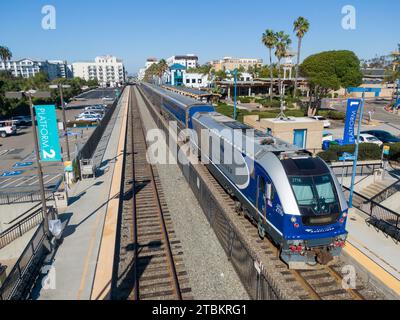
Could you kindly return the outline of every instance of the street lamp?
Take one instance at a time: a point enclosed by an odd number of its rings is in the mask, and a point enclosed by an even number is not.
[[[69,142],[67,126],[65,111],[65,108],[63,94],[63,88],[69,88],[72,86],[68,85],[63,85],[60,83],[59,83],[55,85],[50,85],[49,88],[54,89],[59,89],[61,103],[62,109],[63,120],[63,124],[65,135],[66,146],[67,152],[67,160],[70,161],[70,155]]]
[[[226,72],[229,74],[233,74],[234,78],[234,112],[233,117],[236,121],[237,110],[236,112],[237,104],[237,78],[238,70],[236,67],[235,69],[231,71],[229,70]]]
[[[33,104],[32,99],[33,97],[38,98],[50,98],[50,92],[39,91],[33,90],[28,91],[14,92],[6,92],[5,96],[9,99],[16,99],[20,100],[24,97],[28,98],[29,101],[30,111],[32,122],[32,133],[34,142],[36,159],[37,171],[39,180],[40,192],[41,194],[42,212],[44,218],[46,235],[50,236],[49,227],[49,223],[45,193],[42,167],[40,161],[39,146],[37,137],[35,113]]]

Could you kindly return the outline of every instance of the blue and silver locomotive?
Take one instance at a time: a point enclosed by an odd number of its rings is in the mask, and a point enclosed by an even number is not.
[[[348,206],[340,185],[335,175],[323,160],[305,151],[263,132],[259,131],[214,111],[212,107],[188,98],[181,99],[178,95],[171,95],[167,91],[142,84],[146,94],[157,107],[168,113],[170,118],[180,121],[180,127],[192,129],[191,142],[209,170],[218,181],[237,201],[238,209],[257,225],[260,237],[269,237],[280,250],[280,257],[292,269],[302,269],[319,264],[327,264],[340,255],[347,236],[346,225]],[[169,101],[165,96],[178,101],[189,111],[195,105],[198,111],[185,112],[186,118],[181,118],[165,105],[164,101]]]

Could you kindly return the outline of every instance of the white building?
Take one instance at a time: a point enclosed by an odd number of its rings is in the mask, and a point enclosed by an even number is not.
[[[168,58],[166,61],[168,65],[169,66],[173,66],[171,65],[178,64],[183,66],[187,69],[193,68],[197,67],[198,63],[198,58],[196,55],[192,54],[187,54],[185,55],[176,55]]]
[[[0,71],[10,71],[14,77],[18,77],[29,78],[35,76],[37,73],[42,72],[47,74],[50,81],[51,80],[62,77],[64,78],[71,77],[71,73],[68,72],[67,61],[52,60],[46,61],[40,61],[26,58],[19,60],[13,60],[5,62],[4,61],[0,62]]]
[[[102,87],[114,87],[122,85],[125,81],[126,72],[122,60],[116,58],[115,56],[108,55],[106,56],[100,56],[96,57],[94,62],[76,62],[72,64],[73,76],[75,77],[79,77],[85,80],[93,80],[97,79],[99,83]]]
[[[156,58],[149,58],[146,60],[145,67],[140,69],[139,68],[138,76],[138,80],[142,81],[144,78],[146,70],[152,65],[156,63],[158,63],[159,60]]]
[[[194,73],[183,72],[183,85],[187,87],[196,88],[196,89],[205,88],[209,87],[210,83],[211,83],[209,79],[208,74]]]

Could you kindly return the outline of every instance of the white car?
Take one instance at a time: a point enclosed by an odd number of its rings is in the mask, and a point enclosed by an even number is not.
[[[374,136],[369,134],[360,134],[360,143],[371,143],[376,144],[380,146],[384,143],[383,142]],[[355,136],[355,139],[357,139],[357,136]]]
[[[98,105],[95,105],[91,106],[85,107],[85,111],[90,111],[99,113],[103,113],[107,110],[102,106]]]
[[[16,126],[13,121],[0,121],[0,137],[4,138],[8,136],[8,135],[12,135],[16,133],[17,129]]]
[[[84,114],[76,118],[76,121],[89,121],[98,122],[102,120],[102,116],[98,114],[93,115],[89,114]]]
[[[329,128],[331,125],[330,121],[326,118],[322,116],[311,116],[313,117],[309,117],[311,118],[318,121],[323,121],[323,124],[324,128]]]
[[[77,116],[74,118],[79,118],[85,116],[100,116],[102,115],[98,112],[94,111],[85,111],[81,113]]]

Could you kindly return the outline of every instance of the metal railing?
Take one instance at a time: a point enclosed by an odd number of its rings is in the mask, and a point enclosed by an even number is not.
[[[356,175],[359,176],[368,176],[373,174],[375,170],[380,169],[382,168],[382,164],[381,162],[377,162],[375,163],[357,164],[356,169]],[[351,164],[339,165],[341,164],[332,165],[331,163],[331,168],[337,176],[341,176],[348,177],[352,175],[353,169],[353,165]]]
[[[364,196],[354,191],[353,196],[353,205],[364,213],[369,216],[367,222],[375,226],[390,236],[397,240],[400,240],[400,214],[383,206],[375,201]],[[348,197],[351,190],[343,185],[345,195]]]
[[[88,139],[85,144],[78,152],[74,160],[74,162],[78,164],[79,175],[81,175],[80,162],[82,160],[87,160],[92,158],[95,152],[99,142],[101,139],[107,127],[122,96],[121,93],[118,98],[114,100],[112,105],[105,114],[103,118]]]
[[[29,215],[11,227],[4,231],[0,235],[0,250],[6,246],[16,239],[20,237],[27,232],[35,227],[40,224],[43,220],[42,207],[34,211]]]
[[[47,248],[51,248],[45,232],[44,223],[43,221],[26,247],[4,282],[0,288],[0,300],[16,300],[25,298],[29,292],[31,286],[37,275],[38,271],[41,267],[46,254],[49,252]]]
[[[400,181],[398,180],[383,190],[372,198],[371,200],[378,203],[381,203],[396,193],[400,191]]]
[[[19,191],[3,193],[0,193],[0,205],[7,205],[15,203],[35,202],[41,200],[41,195],[40,190],[34,190],[32,191]],[[52,200],[54,199],[53,190],[45,190],[45,195],[47,199]]]

